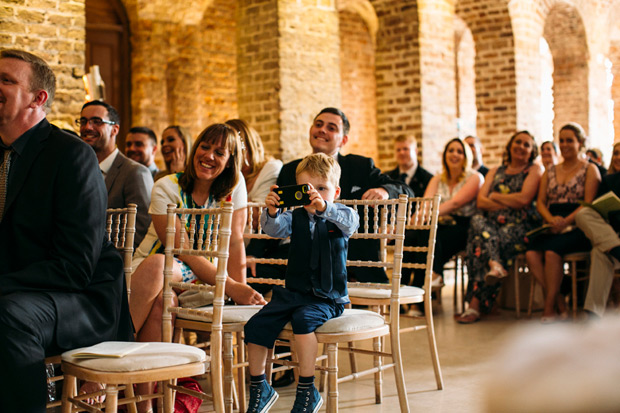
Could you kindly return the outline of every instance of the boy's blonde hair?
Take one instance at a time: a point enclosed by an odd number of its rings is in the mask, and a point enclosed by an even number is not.
[[[300,175],[301,173],[306,172],[311,175],[317,176],[326,179],[336,187],[338,187],[341,173],[341,168],[335,159],[323,153],[316,153],[304,157],[297,167],[296,170],[296,177]]]

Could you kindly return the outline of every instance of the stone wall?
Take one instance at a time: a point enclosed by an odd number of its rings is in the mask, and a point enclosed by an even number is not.
[[[36,54],[45,60],[55,72],[57,79],[56,95],[48,119],[64,128],[74,128],[73,120],[79,116],[81,106],[84,102],[85,93],[81,77],[84,73],[85,51],[85,31],[84,0],[13,0],[9,1],[0,1],[0,48],[17,48]]]

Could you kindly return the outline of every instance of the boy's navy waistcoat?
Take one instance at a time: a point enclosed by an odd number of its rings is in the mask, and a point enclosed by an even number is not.
[[[309,217],[307,211],[303,208],[298,208],[292,212],[292,233],[296,235],[291,237],[285,283],[286,288],[305,293],[311,292],[316,296],[333,299],[338,303],[348,303],[346,262],[348,247],[348,241],[336,225],[328,221],[326,222],[329,239],[329,249],[331,253],[333,287],[331,292],[323,291],[320,287],[320,274],[310,268],[312,248],[312,240],[309,225]]]

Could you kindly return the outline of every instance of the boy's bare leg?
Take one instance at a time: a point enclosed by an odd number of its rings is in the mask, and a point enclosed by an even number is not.
[[[251,343],[247,343],[247,347],[249,368],[250,375],[257,376],[261,375],[265,373],[265,369],[268,352],[268,348],[266,347]]]
[[[307,334],[295,334],[295,338],[298,361],[299,361],[299,376],[306,377],[314,376],[316,360],[318,349],[318,343],[314,332]]]

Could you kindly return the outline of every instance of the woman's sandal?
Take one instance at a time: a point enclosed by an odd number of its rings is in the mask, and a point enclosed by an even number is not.
[[[472,324],[480,320],[480,312],[472,308],[469,308],[463,312],[456,320],[458,323],[463,324]]]
[[[485,276],[484,280],[487,285],[494,285],[498,283],[502,279],[508,276],[508,272],[501,265],[496,263],[492,265],[490,269]]]

